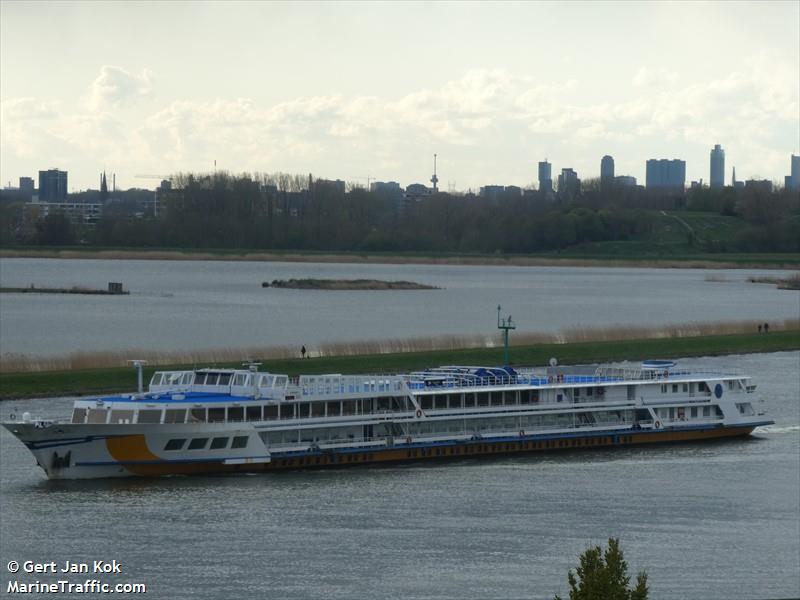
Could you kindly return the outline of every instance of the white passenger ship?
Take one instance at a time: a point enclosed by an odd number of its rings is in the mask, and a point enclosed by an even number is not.
[[[739,374],[681,370],[671,361],[649,361],[635,367],[554,367],[536,369],[448,366],[402,375],[309,375],[296,378],[249,369],[205,369],[154,373],[146,393],[142,388],[135,394],[76,400],[70,422],[34,419],[27,413],[2,424],[28,447],[49,478],[60,479],[262,471],[510,453],[684,441],[749,435],[757,426],[772,424],[753,400],[751,378]]]

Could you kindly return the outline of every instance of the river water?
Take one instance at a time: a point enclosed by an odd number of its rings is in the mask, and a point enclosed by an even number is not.
[[[98,577],[103,582],[146,582],[149,599],[294,598],[426,598],[439,599],[546,598],[567,593],[566,574],[586,547],[619,536],[632,572],[647,569],[653,599],[715,599],[798,598],[800,588],[800,352],[683,360],[681,365],[740,369],[752,375],[774,424],[748,439],[430,463],[282,473],[265,475],[70,482],[47,482],[26,449],[3,429],[0,440],[0,583],[9,580],[4,568],[9,560],[64,561],[118,560],[123,566],[122,575]],[[69,415],[70,399],[5,402],[0,408],[4,419],[13,407],[51,418]],[[48,575],[18,575],[18,581],[52,580]],[[84,582],[86,575],[60,576],[63,580]]]
[[[58,355],[76,351],[145,350],[171,351],[305,345],[310,348],[321,342],[474,334],[496,337],[496,306],[501,303],[522,331],[552,332],[571,327],[598,327],[754,319],[766,321],[800,317],[800,293],[745,281],[748,276],[761,272],[749,270],[723,270],[427,265],[388,265],[205,261],[2,259],[0,263],[0,287],[72,287],[106,288],[108,281],[122,282],[130,296],[3,294],[0,298],[0,352],[36,355]],[[261,288],[261,282],[291,278],[326,278],[408,280],[444,288],[430,291],[332,291]]]

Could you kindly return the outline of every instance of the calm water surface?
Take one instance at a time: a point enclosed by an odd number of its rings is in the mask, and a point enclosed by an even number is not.
[[[461,334],[495,336],[496,305],[502,304],[523,331],[553,331],[575,327],[600,327],[749,319],[766,321],[800,317],[800,292],[777,290],[774,285],[750,284],[745,279],[759,271],[737,270],[646,269],[427,265],[386,265],[193,261],[135,261],[31,259],[1,259],[0,286],[106,287],[109,281],[119,281],[132,292],[130,296],[3,294],[0,298],[0,352],[43,355],[85,351],[152,349],[167,351],[276,346],[313,346],[322,342]],[[409,280],[445,288],[431,291],[342,291],[263,289],[262,281],[306,277]],[[708,274],[726,278],[725,282],[705,281]]]
[[[744,440],[433,463],[429,464],[308,471],[266,475],[76,482],[47,482],[24,447],[4,431],[0,432],[0,571],[9,560],[65,560],[116,559],[124,564],[124,575],[103,580],[147,582],[149,598],[437,598],[551,598],[554,593],[566,594],[566,573],[587,546],[619,535],[632,571],[647,568],[654,599],[710,598],[714,599],[797,598],[800,588],[800,352],[680,361],[686,366],[735,367],[752,374],[776,424]],[[68,416],[72,401],[63,399],[2,403],[3,418],[13,407],[45,416]]]

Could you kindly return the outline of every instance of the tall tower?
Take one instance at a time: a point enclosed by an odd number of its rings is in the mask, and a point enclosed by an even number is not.
[[[601,185],[605,187],[613,183],[615,172],[614,161],[613,157],[609,155],[604,155],[601,160]]]
[[[737,183],[736,176],[735,166],[733,166],[732,171],[732,182],[731,184],[733,188],[735,188]]]
[[[438,182],[439,180],[436,173],[437,161],[437,154],[434,154],[434,171],[432,176],[430,180],[433,186],[433,193],[438,193]]]
[[[549,193],[553,191],[553,185],[551,171],[551,164],[546,160],[538,163],[538,173],[539,189],[540,193]]]
[[[720,145],[716,144],[710,153],[710,187],[713,189],[721,189],[724,185],[724,175],[725,155],[724,151]]]

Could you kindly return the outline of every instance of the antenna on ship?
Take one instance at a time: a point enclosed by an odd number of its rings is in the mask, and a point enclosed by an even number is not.
[[[516,325],[513,323],[511,315],[501,319],[501,313],[502,307],[498,304],[497,311],[498,314],[497,319],[497,327],[499,330],[503,330],[504,352],[504,366],[509,366],[509,330],[515,329]]]
[[[138,359],[134,359],[132,360],[127,360],[126,362],[132,365],[137,371],[137,375],[138,393],[141,394],[143,393],[143,365],[148,363],[146,360]]]

